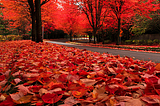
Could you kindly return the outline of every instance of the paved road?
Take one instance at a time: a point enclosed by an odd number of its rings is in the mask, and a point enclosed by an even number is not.
[[[60,45],[64,45],[69,47],[73,47],[81,49],[84,49],[96,52],[105,53],[103,52],[115,55],[125,56],[132,57],[132,58],[146,61],[152,60],[153,62],[160,63],[160,54],[156,53],[152,53],[140,52],[135,51],[119,50],[113,49],[103,48],[91,47],[87,46],[83,46],[71,44],[62,42],[54,41],[47,41],[45,42],[60,44]]]

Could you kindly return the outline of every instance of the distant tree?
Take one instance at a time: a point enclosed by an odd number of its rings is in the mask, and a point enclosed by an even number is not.
[[[77,8],[77,6],[73,4],[70,4],[69,2],[65,2],[61,4],[63,8],[60,8],[57,13],[56,16],[57,16],[55,24],[56,24],[55,27],[56,25],[56,29],[58,29],[62,30],[69,35],[70,39],[70,41],[72,41],[72,37],[75,35],[82,34],[84,31],[85,33],[85,20],[84,22],[85,18],[84,15],[81,13],[80,12]]]
[[[151,34],[156,33],[160,33],[160,23],[159,25],[160,21],[160,15],[159,14],[155,14],[155,13],[149,17],[153,18],[152,19],[152,20],[147,18],[141,17],[137,17],[135,22],[134,23],[134,24],[131,28],[130,30],[132,31],[134,35],[138,36],[143,34],[146,33],[153,33]]]
[[[76,1],[76,5],[79,6],[79,10],[83,12],[86,16],[87,19],[90,26],[91,29],[92,27],[92,33],[94,37],[94,43],[96,42],[95,40],[96,36],[98,38],[97,32],[100,28],[102,25],[102,23],[104,20],[107,10],[105,3],[105,0],[74,0],[72,1]],[[99,42],[99,39],[98,40]]]
[[[129,23],[134,21],[135,20],[131,20],[134,16],[138,14],[139,15],[149,18],[150,18],[149,13],[152,11],[154,11],[158,9],[159,8],[157,3],[154,3],[158,1],[156,0],[107,0],[107,3],[106,3],[110,8],[109,7],[110,15],[111,16],[112,16],[114,20],[111,21],[111,23],[116,23],[114,22],[118,23],[115,25],[117,25],[118,33],[116,39],[116,43],[119,44],[119,40],[120,30],[122,26],[122,22],[125,23]]]
[[[8,20],[9,26],[8,24],[8,29],[9,27],[11,31],[14,28],[18,30],[18,34],[24,34],[29,31],[30,27],[30,20],[31,22],[29,15],[29,13],[26,8],[27,8],[27,7],[26,3],[16,2],[7,0],[3,1],[5,0],[1,0],[3,8],[2,7],[2,11],[3,15],[2,16],[3,20]]]

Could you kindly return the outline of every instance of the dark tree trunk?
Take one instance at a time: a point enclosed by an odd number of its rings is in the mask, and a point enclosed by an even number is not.
[[[121,22],[121,18],[118,18],[118,32],[116,40],[116,44],[119,45],[119,41],[120,29],[121,25],[120,27]]]
[[[36,21],[35,23],[36,18],[35,11],[34,14],[32,16],[32,41],[36,41]]]
[[[96,33],[97,43],[101,42],[100,41],[99,36],[101,35],[97,34]]]
[[[93,30],[94,42],[94,44],[97,42],[95,41],[96,39],[96,32],[97,31]]]
[[[71,30],[69,34],[70,40],[71,42],[72,40],[72,32]]]
[[[91,32],[87,33],[89,34],[89,43],[91,43],[92,35],[92,33]]]
[[[46,0],[42,2],[42,3],[41,5],[41,0],[35,0],[35,4],[34,6],[34,1],[32,0],[28,0],[28,3],[30,7],[30,12],[32,20],[32,41],[36,41],[38,43],[39,42],[43,42],[42,33],[42,29],[41,14],[41,6],[51,0]]]
[[[30,12],[32,20],[32,32],[31,33],[32,37],[32,41],[36,41],[36,21],[35,23],[36,18],[35,9],[34,5],[33,0],[28,0],[28,3],[30,7]]]
[[[37,37],[36,42],[38,43],[39,42],[43,42],[42,35],[42,28],[41,15],[41,7],[40,0],[35,0],[36,14],[36,33]]]

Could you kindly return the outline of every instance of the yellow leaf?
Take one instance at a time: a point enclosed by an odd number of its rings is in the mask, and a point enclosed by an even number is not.
[[[155,69],[158,70],[160,70],[160,63],[157,65],[156,65]]]
[[[114,99],[112,98],[108,101],[110,102],[110,106],[115,106],[118,102]]]
[[[31,97],[32,99],[33,95],[27,95],[20,98],[20,99],[16,101],[17,100],[13,100],[14,102],[18,104],[22,104],[31,102]]]
[[[98,89],[94,89],[92,93],[92,97],[95,99],[96,99],[98,95],[97,90]]]
[[[77,98],[79,98],[83,96],[87,91],[86,90],[82,88],[82,89],[77,90],[79,91],[72,91],[72,95]]]

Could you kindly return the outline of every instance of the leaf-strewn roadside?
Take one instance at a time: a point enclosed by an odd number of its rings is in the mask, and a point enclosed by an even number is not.
[[[156,53],[160,53],[160,46],[159,45],[155,46],[142,46],[128,45],[122,45],[108,44],[100,44],[102,43],[97,44],[89,43],[85,43],[71,42],[66,42],[68,43],[80,45],[87,46],[98,47],[103,48],[118,49],[123,50],[136,51],[143,52]]]
[[[119,106],[132,105],[136,103],[136,106],[149,105],[159,105],[160,101],[160,81],[159,77],[160,73],[160,65],[150,61],[146,61],[134,60],[132,58],[126,57],[115,56],[108,54],[104,53],[102,54],[95,52],[68,47],[65,46],[47,43],[37,43],[30,41],[12,41],[10,42],[0,42],[0,47],[0,106],[6,105],[4,106],[23,105],[37,105],[37,106],[50,104],[54,104],[54,106],[72,106],[76,105],[81,106],[112,106],[114,105]]]

